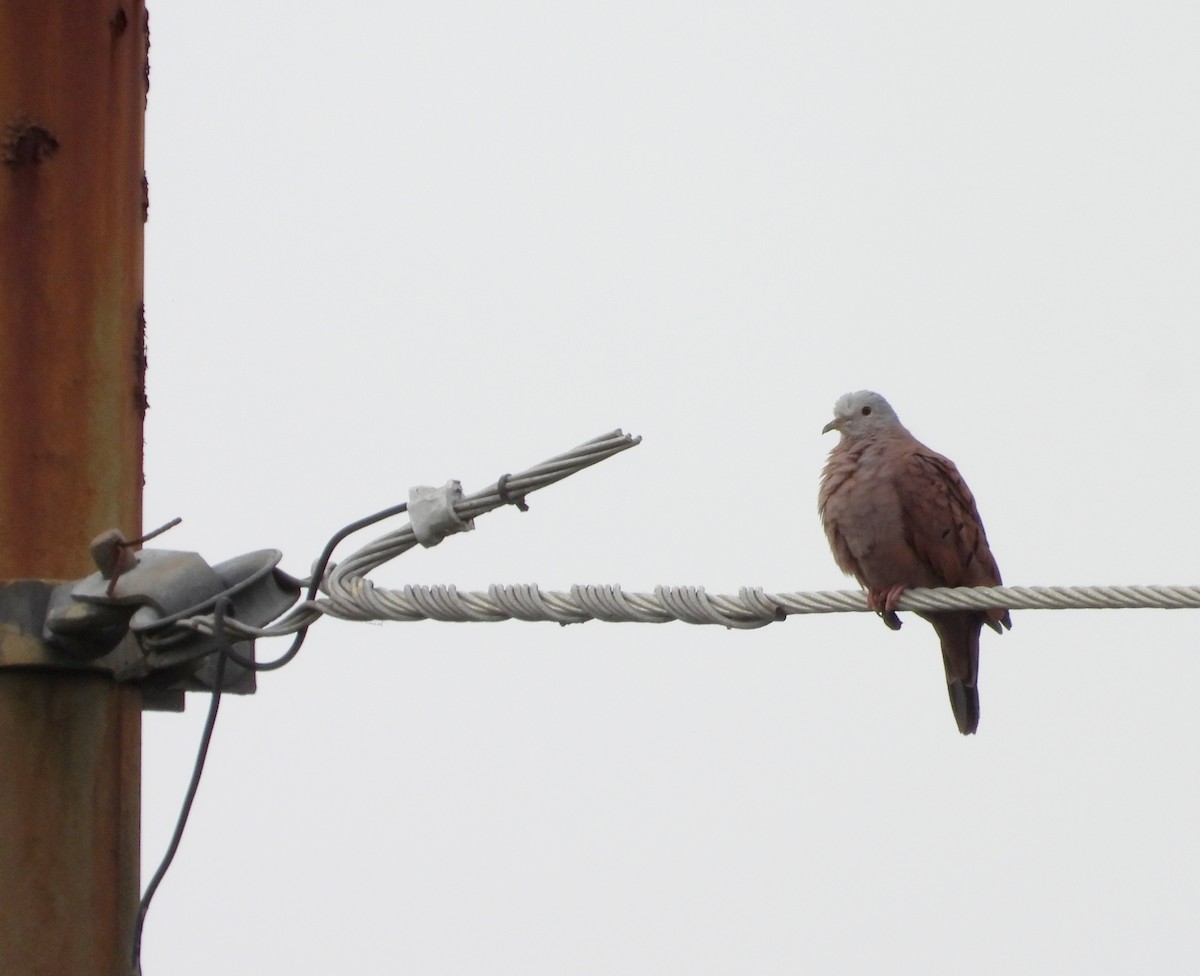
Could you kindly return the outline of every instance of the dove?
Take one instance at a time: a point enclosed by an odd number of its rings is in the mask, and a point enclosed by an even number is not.
[[[892,406],[876,392],[860,391],[844,395],[834,405],[834,418],[821,432],[839,431],[841,439],[831,451],[821,477],[817,508],[837,565],[866,589],[868,604],[892,630],[901,627],[895,608],[906,587],[997,586],[1002,580],[972,494],[952,461],[923,445],[901,423]],[[937,611],[917,614],[931,623],[940,640],[950,702],[960,732],[965,735],[976,733],[980,715],[977,685],[980,635],[984,623],[999,633],[1012,626],[1008,610],[995,609],[983,611]]]

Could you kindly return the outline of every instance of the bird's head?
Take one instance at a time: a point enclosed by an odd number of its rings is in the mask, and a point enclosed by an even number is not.
[[[873,433],[901,427],[899,418],[889,403],[878,393],[864,390],[842,395],[834,405],[834,419],[823,428],[822,434],[836,429],[845,437],[868,436]]]

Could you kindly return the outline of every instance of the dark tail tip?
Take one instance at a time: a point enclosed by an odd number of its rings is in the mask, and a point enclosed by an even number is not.
[[[949,695],[952,708],[959,730],[964,735],[974,734],[978,726],[980,715],[980,709],[978,692],[975,687],[968,687],[961,681],[953,681],[948,684]]]

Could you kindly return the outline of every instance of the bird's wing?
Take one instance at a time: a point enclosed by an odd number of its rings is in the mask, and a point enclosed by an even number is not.
[[[897,475],[895,485],[900,498],[906,536],[918,556],[946,586],[1000,586],[1001,578],[972,495],[953,462],[934,452],[925,450],[913,453]]]

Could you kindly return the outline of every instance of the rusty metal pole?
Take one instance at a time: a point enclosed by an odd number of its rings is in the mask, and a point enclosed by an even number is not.
[[[0,578],[77,578],[89,574],[88,541],[109,526],[137,535],[141,522],[142,422],[145,409],[142,287],[145,198],[143,131],[148,77],[146,12],[140,0],[0,0],[0,557]],[[130,941],[138,901],[140,813],[140,693],[103,675],[3,667],[0,671],[0,973],[39,976],[130,974]]]

